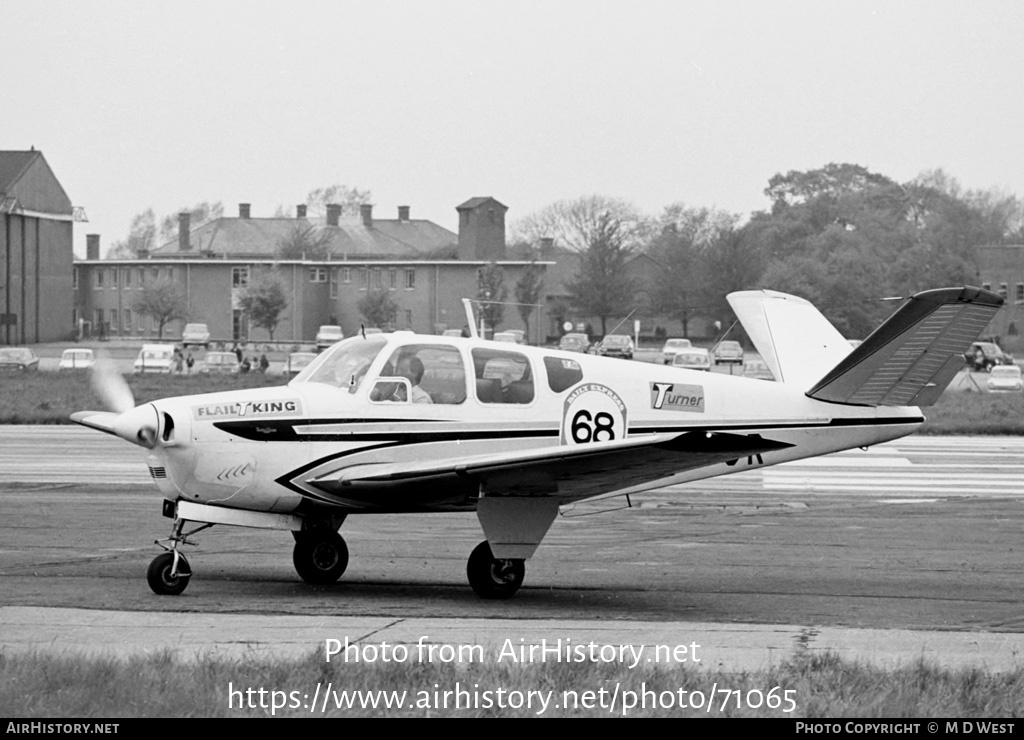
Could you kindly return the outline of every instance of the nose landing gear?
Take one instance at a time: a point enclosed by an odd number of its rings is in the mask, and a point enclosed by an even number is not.
[[[184,591],[192,575],[191,569],[184,555],[179,552],[179,546],[185,544],[193,546],[198,544],[188,540],[187,537],[214,525],[208,523],[186,533],[181,533],[186,521],[182,519],[174,519],[171,536],[167,540],[154,542],[166,551],[155,558],[148,567],[147,580],[151,589],[158,595],[178,595]],[[171,542],[170,547],[162,543]]]

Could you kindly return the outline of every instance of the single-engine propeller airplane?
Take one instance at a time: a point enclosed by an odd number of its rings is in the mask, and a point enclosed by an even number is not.
[[[338,530],[349,515],[403,512],[476,512],[485,537],[468,558],[467,575],[472,589],[483,598],[511,598],[524,582],[524,562],[533,555],[562,506],[593,497],[618,496],[883,442],[912,433],[925,421],[919,407],[933,404],[963,364],[965,354],[1003,302],[998,295],[971,287],[932,290],[914,295],[856,349],[805,299],[772,291],[742,291],[727,296],[732,308],[777,382],[489,341],[477,337],[428,336],[405,332],[353,336],[329,347],[286,386],[177,397],[136,406],[122,376],[98,373],[96,388],[111,410],[73,413],[74,422],[120,437],[145,449],[151,476],[164,496],[163,513],[174,522],[147,574],[150,587],[158,594],[181,594],[193,574],[180,548],[198,531],[219,524],[292,531],[295,541],[292,561],[300,577],[311,584],[332,584],[345,572],[350,554]]]

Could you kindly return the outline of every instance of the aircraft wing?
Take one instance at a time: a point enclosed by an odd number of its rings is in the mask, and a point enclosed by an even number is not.
[[[468,496],[478,496],[482,490],[486,496],[530,496],[557,497],[563,504],[647,483],[689,470],[792,446],[756,435],[698,432],[641,435],[620,441],[556,447],[410,462],[355,465],[320,476],[307,482],[339,502],[380,500],[390,489],[399,496],[408,495],[410,486],[419,491],[460,489]]]
[[[118,436],[113,427],[114,421],[118,418],[119,414],[110,412],[94,411],[82,411],[71,414],[71,421],[99,431]]]

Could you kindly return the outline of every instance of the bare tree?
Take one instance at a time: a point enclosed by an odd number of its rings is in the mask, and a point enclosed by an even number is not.
[[[158,323],[158,337],[162,339],[162,333],[167,323],[177,320],[185,320],[188,316],[188,304],[180,286],[176,282],[166,279],[162,279],[157,281],[146,283],[132,308],[138,313],[150,317]]]
[[[284,238],[277,244],[275,255],[280,259],[329,260],[333,252],[334,235],[328,230],[313,226],[306,226],[296,225],[288,236]]]
[[[288,304],[285,289],[275,274],[268,270],[260,270],[250,277],[249,283],[243,290],[239,298],[239,306],[253,325],[267,329],[271,342],[274,338],[274,333],[282,313]]]
[[[367,190],[363,191],[341,184],[335,184],[325,187],[317,188],[309,192],[305,201],[308,208],[308,213],[313,216],[322,216],[326,214],[326,205],[331,204],[341,205],[343,213],[358,213],[361,205],[369,203],[372,197],[371,192]]]

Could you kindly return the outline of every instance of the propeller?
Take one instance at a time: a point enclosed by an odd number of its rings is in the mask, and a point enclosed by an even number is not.
[[[92,368],[90,376],[90,384],[93,391],[109,411],[121,414],[135,407],[134,397],[131,390],[123,376],[117,369],[114,363],[109,357],[104,356],[98,358]]]
[[[157,432],[157,423],[156,409],[150,404],[136,406],[132,392],[126,380],[109,357],[104,356],[97,359],[90,373],[90,384],[93,391],[109,411],[119,415],[109,426],[117,435],[129,442],[151,449],[155,444]]]

